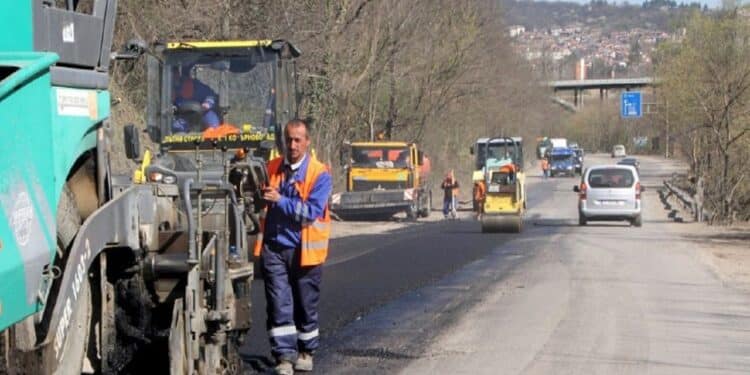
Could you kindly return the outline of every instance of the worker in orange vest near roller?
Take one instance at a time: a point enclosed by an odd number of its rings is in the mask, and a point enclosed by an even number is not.
[[[318,307],[323,264],[327,256],[331,222],[327,204],[332,190],[332,179],[327,167],[307,152],[310,142],[307,124],[301,120],[293,120],[285,125],[286,156],[273,159],[268,164],[269,186],[263,189],[263,197],[268,207],[261,213],[260,230],[255,245],[254,254],[261,257],[261,270],[265,284],[265,292],[267,303],[267,327],[272,353],[276,360],[276,374],[291,374],[295,371],[312,371],[313,366],[312,355],[319,345]]]
[[[543,178],[545,179],[548,178],[550,166],[549,161],[546,157],[544,158],[543,158],[541,162],[541,166],[543,174]]]
[[[484,174],[480,172],[475,174],[474,179],[473,197],[474,209],[477,220],[481,219],[481,214],[482,216],[484,202],[486,195],[486,184],[484,180]]]

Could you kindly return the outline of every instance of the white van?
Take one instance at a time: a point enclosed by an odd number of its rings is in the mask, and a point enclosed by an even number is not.
[[[642,223],[642,215],[641,194],[644,189],[641,185],[637,171],[632,165],[602,165],[587,168],[579,185],[574,186],[573,190],[579,194],[579,225],[586,225],[588,221],[606,220],[610,221],[625,220],[630,222],[632,226],[640,227]]]

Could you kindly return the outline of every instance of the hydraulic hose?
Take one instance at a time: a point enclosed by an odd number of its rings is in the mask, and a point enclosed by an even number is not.
[[[196,264],[198,261],[196,247],[196,229],[192,209],[192,204],[190,196],[190,189],[194,179],[188,179],[184,181],[182,188],[182,196],[188,221],[189,251],[188,262],[190,264]]]

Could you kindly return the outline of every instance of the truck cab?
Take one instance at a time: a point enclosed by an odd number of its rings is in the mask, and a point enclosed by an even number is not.
[[[345,147],[341,162],[347,176],[345,193],[334,194],[332,201],[332,210],[340,216],[347,217],[368,217],[389,218],[398,212],[406,212],[409,218],[415,219],[419,216],[426,217],[429,213],[431,202],[431,195],[428,187],[429,161],[414,143],[400,142],[352,142]]]
[[[576,154],[572,149],[566,148],[554,148],[549,152],[550,170],[550,176],[554,177],[563,175],[568,176],[574,176],[579,172],[579,168],[577,165],[578,160]]]

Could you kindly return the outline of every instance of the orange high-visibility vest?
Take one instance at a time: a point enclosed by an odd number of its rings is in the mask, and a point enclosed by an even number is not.
[[[232,125],[228,124],[221,124],[220,126],[213,128],[208,128],[203,131],[202,135],[203,139],[219,139],[225,137],[229,135],[240,135],[240,130]]]
[[[485,182],[483,181],[476,181],[474,187],[475,187],[474,192],[474,200],[478,202],[484,199],[485,197],[486,191]]]
[[[313,266],[322,264],[326,260],[330,235],[331,222],[329,210],[326,203],[323,216],[308,224],[303,224],[301,232],[301,266]],[[295,183],[295,187],[303,201],[307,201],[316,181],[321,174],[327,171],[327,167],[308,154],[309,160],[304,181]],[[284,177],[282,168],[283,162],[283,157],[278,157],[268,162],[269,186],[278,190]],[[260,230],[256,238],[254,249],[254,256],[260,256],[263,245],[263,237],[265,226],[265,220],[268,208],[264,208],[260,215]]]

